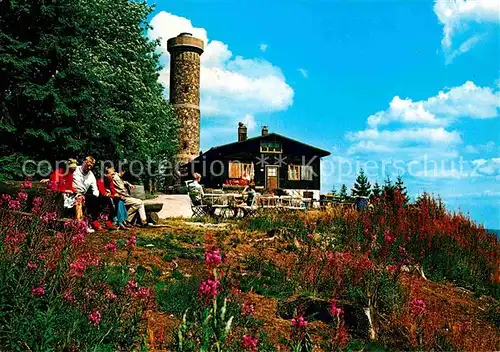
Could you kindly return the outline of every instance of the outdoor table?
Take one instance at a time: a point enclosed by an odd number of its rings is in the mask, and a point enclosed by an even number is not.
[[[278,206],[279,205],[280,197],[278,196],[261,196],[260,198],[259,196],[259,201],[260,205],[264,208],[274,208]]]
[[[213,213],[215,216],[215,209],[221,209],[222,217],[228,216],[228,210],[232,210],[232,215],[234,218],[237,214],[236,208],[237,206],[237,199],[243,199],[243,195],[236,193],[206,193],[203,198],[205,199],[207,198],[211,200],[211,204],[209,206],[214,209]]]

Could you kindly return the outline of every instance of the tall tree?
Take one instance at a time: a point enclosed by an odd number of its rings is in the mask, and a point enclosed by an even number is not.
[[[333,185],[331,191],[330,191],[332,195],[337,195],[337,189],[336,191],[335,185]]]
[[[339,195],[341,199],[342,201],[343,199],[343,201],[348,199],[347,188],[345,184],[344,183],[341,187],[340,193]]]
[[[360,171],[355,181],[352,191],[353,196],[358,197],[366,197],[370,196],[371,192],[371,185],[366,176],[363,169],[360,169]]]
[[[377,198],[381,196],[382,192],[382,191],[378,183],[379,182],[375,182],[375,183],[372,189],[372,198]]]
[[[397,179],[394,186],[395,186],[395,190],[396,188],[404,198],[404,201],[405,205],[409,203],[409,198],[407,194],[407,190],[401,175],[398,175]]]
[[[386,177],[384,181],[384,185],[382,191],[382,193],[383,195],[392,199],[394,191],[394,185],[391,179],[389,174],[386,174]]]
[[[0,121],[0,165],[13,171],[3,177],[20,177],[14,163],[27,159],[52,161],[91,154],[99,159],[115,161],[125,159],[145,162],[150,158],[157,161],[174,154],[177,147],[175,133],[177,126],[172,117],[171,110],[163,95],[163,88],[158,81],[160,66],[157,51],[158,43],[145,36],[148,29],[147,17],[152,10],[145,2],[121,0],[25,0],[0,2]]]

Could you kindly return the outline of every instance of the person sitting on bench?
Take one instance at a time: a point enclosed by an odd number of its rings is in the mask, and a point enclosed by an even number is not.
[[[97,185],[95,176],[91,171],[95,164],[95,159],[89,155],[82,165],[76,168],[75,172],[73,174],[73,187],[77,193],[79,198],[84,198],[87,211],[92,227],[97,231],[102,231],[103,229],[98,220],[100,216],[101,212],[108,214],[108,218],[106,221],[106,227],[111,230],[117,229],[113,225],[109,217],[111,216],[112,201],[110,197],[100,195]]]
[[[153,224],[148,223],[144,204],[142,200],[130,196],[128,191],[127,186],[131,189],[135,189],[135,187],[128,182],[123,180],[123,177],[126,171],[120,170],[119,172],[115,172],[114,168],[110,168],[109,172],[113,174],[113,183],[116,191],[122,198],[126,206],[128,206],[128,216],[127,221],[130,225],[138,214],[142,227],[151,227]]]
[[[103,196],[110,197],[113,201],[113,210],[112,217],[118,228],[124,230],[128,230],[125,224],[128,215],[126,207],[123,201],[123,197],[118,194],[114,186],[113,182],[114,170],[111,168],[106,168],[105,171],[104,177],[97,180],[97,186],[99,190],[100,195]]]
[[[51,173],[48,179],[43,179],[39,182],[44,183],[48,183],[50,189],[62,193],[63,199],[63,210],[73,210],[75,203],[75,199],[77,195],[73,187],[73,174],[77,167],[77,160],[71,158],[66,162],[65,167],[61,167]],[[75,211],[77,220],[80,220],[81,216],[78,215],[81,214],[81,207],[75,207]]]

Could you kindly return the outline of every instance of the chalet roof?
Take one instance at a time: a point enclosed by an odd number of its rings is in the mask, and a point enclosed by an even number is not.
[[[243,144],[261,139],[265,140],[273,136],[301,145],[312,150],[314,154],[320,157],[325,157],[330,155],[331,153],[327,151],[307,144],[285,136],[275,133],[270,133],[264,136],[261,135],[254,137],[250,137],[243,141],[237,141],[230,143],[213,147],[208,150],[203,154],[218,152],[221,153],[225,151],[226,149],[230,149]]]

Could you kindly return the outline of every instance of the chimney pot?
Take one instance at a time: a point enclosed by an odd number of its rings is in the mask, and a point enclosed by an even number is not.
[[[238,140],[239,142],[244,141],[247,139],[247,128],[243,122],[239,122],[238,127]]]
[[[264,126],[266,125],[262,126],[262,136],[267,136],[269,132],[268,130],[268,126]]]

